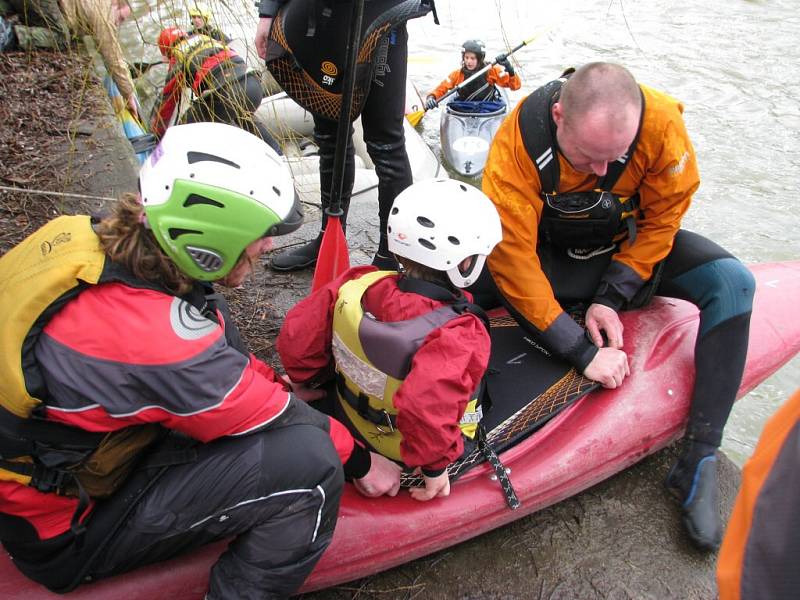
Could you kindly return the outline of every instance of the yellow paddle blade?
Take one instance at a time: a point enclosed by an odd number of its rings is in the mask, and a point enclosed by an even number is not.
[[[419,124],[426,111],[422,110],[407,114],[406,117],[410,124],[415,127]]]

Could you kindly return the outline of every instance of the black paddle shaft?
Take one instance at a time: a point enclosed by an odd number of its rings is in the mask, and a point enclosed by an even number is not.
[[[334,158],[334,165],[330,203],[326,210],[327,215],[337,217],[342,215],[341,202],[344,183],[344,174],[351,123],[352,100],[354,91],[356,63],[364,10],[364,0],[354,0],[352,4],[351,25],[347,40],[346,59],[343,87]]]

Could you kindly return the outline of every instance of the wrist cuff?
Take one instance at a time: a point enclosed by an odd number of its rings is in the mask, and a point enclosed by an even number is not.
[[[371,459],[370,452],[356,441],[351,455],[343,466],[345,477],[348,479],[359,479],[367,475],[371,467]]]
[[[434,469],[422,468],[422,472],[424,476],[431,477],[437,477],[443,473],[447,469],[445,468]]]

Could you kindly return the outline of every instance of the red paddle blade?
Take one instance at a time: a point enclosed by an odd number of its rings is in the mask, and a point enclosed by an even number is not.
[[[339,217],[329,217],[321,243],[312,283],[312,292],[332,281],[350,267],[347,243]]]

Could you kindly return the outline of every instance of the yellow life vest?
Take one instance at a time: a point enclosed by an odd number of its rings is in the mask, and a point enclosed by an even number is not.
[[[77,492],[67,472],[78,478],[89,495],[101,497],[110,493],[128,471],[120,472],[119,466],[132,464],[132,457],[158,437],[157,426],[133,427],[110,433],[93,433],[42,419],[46,392],[33,355],[36,340],[50,317],[85,287],[106,281],[127,281],[131,276],[109,267],[89,216],[62,216],[46,224],[0,258],[0,343],[3,349],[0,361],[0,479],[34,486],[41,491]],[[73,465],[66,464],[55,469],[47,469],[36,458],[41,458],[45,450],[39,452],[32,446],[35,439],[57,452],[59,442],[84,449],[85,460]]]
[[[397,273],[389,271],[377,271],[347,282],[340,288],[334,312],[332,349],[337,371],[337,394],[340,407],[353,430],[377,452],[397,461],[401,461],[400,446],[402,435],[395,425],[397,411],[393,403],[393,397],[407,375],[413,356],[429,333],[460,315],[448,305],[414,319],[395,322],[380,322],[362,309],[362,297],[368,288],[381,279]],[[477,396],[469,402],[460,423],[462,433],[472,440],[475,436],[482,413]]]

